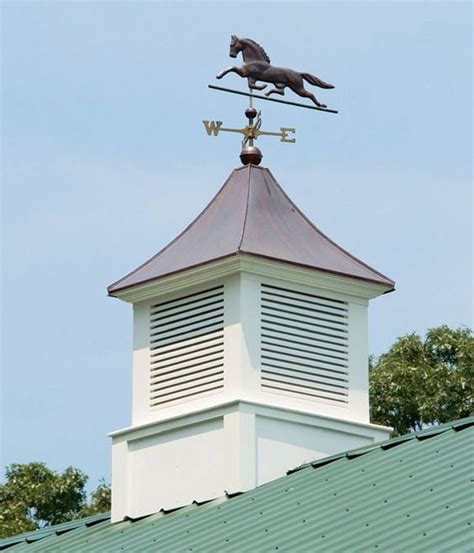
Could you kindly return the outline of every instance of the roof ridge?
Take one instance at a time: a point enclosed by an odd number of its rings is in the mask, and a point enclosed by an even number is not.
[[[219,195],[237,170],[238,169],[234,169],[217,192],[202,210],[195,219],[194,219],[185,227],[183,231],[176,236],[173,240],[155,254],[140,265],[107,287],[108,294],[110,294],[116,286],[141,269],[154,260],[178,241],[196,222],[202,218],[205,213],[209,210],[214,201]],[[133,284],[129,286],[134,286]],[[128,286],[123,287],[127,288]]]
[[[346,250],[330,238],[316,226],[292,200],[278,182],[270,170],[271,169],[266,169],[266,170],[276,186],[278,187],[284,196],[295,209],[303,218],[319,235],[337,249],[344,255],[358,264],[376,274],[384,279],[394,287],[395,287],[395,282],[384,274],[378,271],[364,262],[363,261]]]
[[[244,238],[247,221],[248,211],[249,206],[250,188],[250,175],[252,167],[252,165],[247,165],[248,169],[247,182],[247,194],[245,211],[241,235],[237,248],[238,253],[241,249],[242,243]]]

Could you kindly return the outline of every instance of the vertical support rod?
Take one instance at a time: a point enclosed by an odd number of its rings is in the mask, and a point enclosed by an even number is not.
[[[249,108],[253,108],[253,89],[249,88]],[[254,122],[254,118],[253,117],[249,119],[249,125],[252,126],[253,126]],[[251,138],[249,140],[249,145],[252,146],[254,145],[254,140],[255,139]]]

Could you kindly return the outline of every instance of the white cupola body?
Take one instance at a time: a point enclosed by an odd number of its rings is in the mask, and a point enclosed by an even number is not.
[[[112,492],[112,521],[133,518],[250,489],[278,477],[302,463],[387,438],[391,429],[370,424],[368,394],[368,300],[394,289],[394,282],[348,253],[320,232],[287,197],[268,169],[250,165],[233,171],[221,190],[196,220],[164,250],[109,288],[109,294],[134,304],[134,331],[132,425],[113,433]]]

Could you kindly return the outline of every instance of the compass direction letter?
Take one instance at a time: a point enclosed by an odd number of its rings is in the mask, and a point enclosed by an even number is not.
[[[291,133],[295,134],[295,129],[293,128],[286,128],[282,127],[281,129],[280,127],[281,135],[281,142],[293,143],[297,142],[295,138],[288,138],[288,134]]]
[[[211,136],[213,135],[217,137],[221,129],[221,127],[223,123],[222,121],[210,121],[204,120],[203,123],[206,129],[208,135]]]

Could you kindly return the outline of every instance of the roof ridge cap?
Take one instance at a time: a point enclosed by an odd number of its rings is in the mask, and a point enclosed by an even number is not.
[[[248,212],[249,205],[250,189],[250,176],[252,165],[248,165],[243,168],[248,168],[248,172],[246,184],[247,188],[247,192],[245,212],[242,226],[242,230],[240,239],[237,248],[237,252],[240,252],[244,237],[246,228]]]
[[[234,174],[239,169],[233,169],[231,173],[217,192],[197,216],[185,227],[183,231],[176,236],[173,240],[155,254],[133,270],[128,273],[124,276],[107,287],[107,293],[111,296],[111,292],[115,292],[122,289],[114,290],[116,286],[141,269],[151,262],[167,250],[173,245],[200,219],[201,219],[211,206],[215,200],[223,190]],[[122,287],[126,289],[143,283],[140,283]]]

